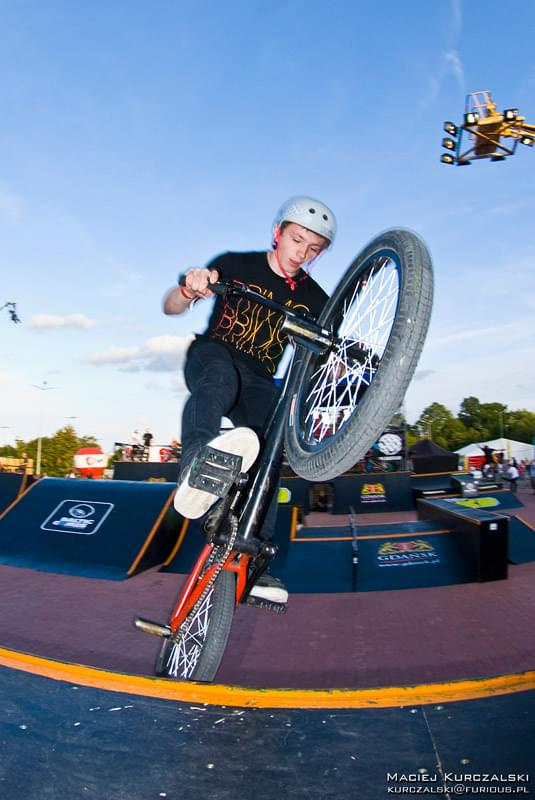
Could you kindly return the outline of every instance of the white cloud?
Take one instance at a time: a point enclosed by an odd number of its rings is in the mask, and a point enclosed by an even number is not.
[[[460,34],[462,27],[462,13],[461,0],[451,0],[451,5],[453,20],[453,30],[456,35]]]
[[[36,330],[46,331],[63,329],[67,328],[90,329],[95,325],[95,322],[85,315],[80,313],[76,313],[65,316],[45,314],[39,314],[33,315],[28,326]]]
[[[429,369],[423,369],[421,370],[417,370],[414,375],[412,380],[417,382],[419,381],[423,381],[435,375],[437,370]]]
[[[441,91],[443,82],[450,73],[454,75],[459,85],[461,92],[465,95],[464,82],[464,69],[460,58],[456,51],[452,50],[444,52],[437,75],[430,75],[427,92],[422,98],[419,109],[419,113],[422,113],[435,103]]]
[[[464,94],[465,77],[464,79],[464,69],[460,58],[457,52],[452,50],[445,53],[445,60],[450,70],[458,81],[459,87]]]
[[[192,340],[192,336],[181,337],[169,335],[162,335],[148,339],[143,345],[126,347],[114,346],[88,356],[86,361],[97,366],[110,365],[116,365],[123,371],[131,372],[144,370],[155,372],[175,372],[180,366],[185,352]]]

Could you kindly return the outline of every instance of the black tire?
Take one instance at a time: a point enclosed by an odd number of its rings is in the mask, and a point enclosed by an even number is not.
[[[329,299],[319,319],[323,327],[332,328],[338,336],[338,343],[328,354],[320,355],[308,351],[296,362],[292,377],[292,405],[285,436],[286,455],[291,468],[302,478],[313,481],[331,480],[349,469],[359,461],[383,432],[400,405],[414,373],[425,339],[431,315],[433,292],[433,274],[431,260],[425,245],[417,235],[407,230],[389,230],[378,236],[356,258]],[[385,309],[379,313],[375,304],[381,288],[385,291]]]
[[[156,675],[180,680],[213,681],[225,651],[232,624],[235,604],[235,578],[233,573],[223,570],[217,576],[213,588],[199,608],[194,608],[189,616],[187,628],[184,634],[173,636],[164,640],[156,662],[155,671]]]

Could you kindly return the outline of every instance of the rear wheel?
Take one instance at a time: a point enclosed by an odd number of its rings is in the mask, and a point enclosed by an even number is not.
[[[222,570],[217,576],[214,583],[205,596],[200,599],[175,634],[164,640],[156,664],[155,671],[157,675],[176,679],[204,681],[213,681],[225,651],[232,624],[235,604],[235,577],[233,572]]]
[[[364,455],[383,432],[400,405],[414,372],[423,346],[431,315],[433,288],[432,264],[428,251],[418,236],[406,230],[390,230],[380,235],[366,247],[349,268],[328,301],[319,319],[322,326],[333,330],[337,338],[334,346],[325,355],[308,352],[294,365],[292,405],[285,437],[286,454],[291,467],[300,477],[315,481],[329,480],[348,470]]]

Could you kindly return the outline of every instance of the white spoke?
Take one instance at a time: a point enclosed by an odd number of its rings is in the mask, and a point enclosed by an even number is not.
[[[169,649],[167,664],[167,674],[173,677],[187,679],[192,675],[202,651],[210,620],[213,589],[206,597],[201,605],[189,621],[186,629],[183,633],[172,645]]]
[[[354,287],[351,296],[345,298],[340,313],[341,321],[337,331],[338,345],[311,375],[306,403],[306,415],[304,421],[304,433],[306,440],[312,443],[322,442],[326,437],[335,435],[352,415],[363,393],[372,381],[378,365],[384,354],[395,318],[399,293],[399,279],[396,264],[384,257],[375,262]]]

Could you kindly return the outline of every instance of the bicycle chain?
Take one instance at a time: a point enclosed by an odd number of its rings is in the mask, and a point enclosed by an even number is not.
[[[234,544],[237,536],[238,528],[238,519],[232,515],[231,520],[231,532],[222,557],[214,555],[215,547],[207,562],[207,567],[216,557],[218,560],[212,576],[194,605],[174,635],[174,638],[179,639],[185,635],[190,622],[210,592],[228,557],[234,548]]]

